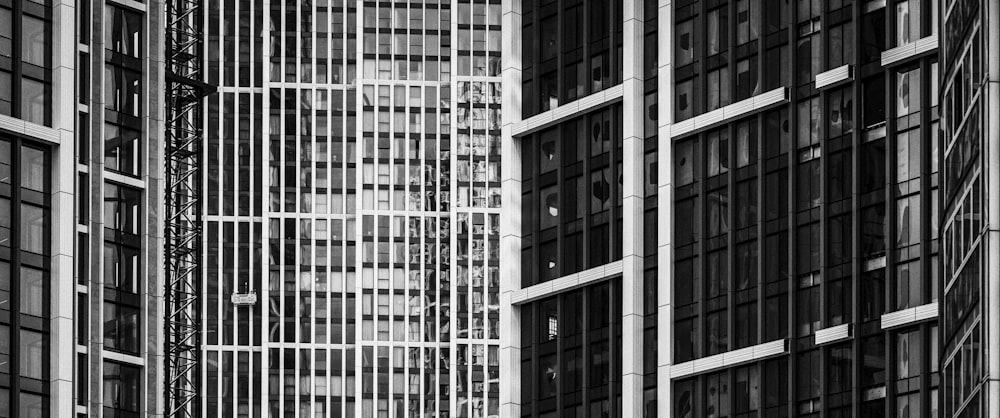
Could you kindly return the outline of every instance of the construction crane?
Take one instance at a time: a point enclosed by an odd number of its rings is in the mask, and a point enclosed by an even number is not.
[[[164,413],[167,418],[199,418],[200,339],[201,233],[201,189],[202,175],[201,154],[203,139],[202,119],[204,98],[216,89],[203,81],[202,62],[203,40],[201,0],[168,0],[166,4],[165,103],[165,215],[164,364]]]

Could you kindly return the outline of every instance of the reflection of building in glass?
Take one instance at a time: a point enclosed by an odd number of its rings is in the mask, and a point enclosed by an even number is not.
[[[984,57],[997,55],[999,43],[980,34],[989,15],[996,19],[997,5],[973,1],[714,1],[510,1],[504,68],[508,163],[502,257],[513,277],[504,283],[502,362],[506,373],[500,409],[510,416],[793,416],[929,416],[983,413],[990,384],[980,378],[1000,372],[986,369],[983,347],[1000,344],[1000,332],[989,332],[986,300],[992,269],[979,248],[988,242],[986,207],[989,169],[987,133],[997,131],[987,109],[1000,105],[985,99],[997,83],[984,83],[1000,66]],[[592,318],[597,309],[607,309],[608,321]]]
[[[206,152],[204,416],[444,416],[475,417],[498,416],[499,364],[500,52],[500,1],[470,1],[400,3],[347,1],[271,2],[238,1],[208,2],[208,79],[222,87],[208,103]],[[259,296],[256,304],[233,305],[231,297],[254,292]]]

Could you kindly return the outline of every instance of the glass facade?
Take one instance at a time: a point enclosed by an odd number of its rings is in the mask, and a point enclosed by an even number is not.
[[[938,327],[935,320],[888,326],[885,318],[909,308],[937,306],[940,271],[938,231],[939,111],[937,53],[918,55],[886,64],[880,53],[936,34],[936,2],[809,2],[739,0],[732,2],[683,1],[675,5],[675,30],[682,45],[674,50],[676,89],[674,109],[675,120],[683,121],[778,87],[785,88],[787,100],[764,111],[726,120],[698,133],[674,138],[674,278],[674,365],[782,339],[786,353],[772,360],[743,362],[739,365],[673,381],[675,416],[939,416]],[[817,75],[849,64],[854,76],[845,83],[817,87]],[[847,339],[819,341],[817,332],[848,324]]]
[[[221,85],[219,95],[208,98],[205,209],[205,381],[204,416],[431,416],[482,417],[499,415],[499,316],[500,1],[465,0],[398,3],[335,0],[270,2],[236,0],[207,4],[208,82]],[[257,294],[256,304],[233,304],[233,295]]]
[[[49,258],[51,207],[50,153],[46,145],[12,135],[0,134],[0,401],[0,416],[48,416],[50,353],[49,299],[52,279]]]
[[[52,76],[52,37],[51,8],[47,1],[14,0],[0,3],[0,115],[7,115],[40,125],[51,126],[52,116],[51,92]]]
[[[58,236],[72,241],[73,267],[66,281],[75,291],[74,324],[73,410],[78,418],[101,415],[105,417],[136,418],[162,408],[157,397],[147,398],[147,383],[161,381],[162,349],[154,336],[163,331],[162,313],[156,311],[163,289],[162,244],[162,190],[148,182],[153,178],[162,178],[162,95],[148,93],[157,89],[150,82],[150,72],[162,76],[162,70],[149,69],[162,60],[162,37],[149,32],[162,22],[153,17],[163,11],[157,5],[141,10],[120,3],[92,0],[72,2],[76,15],[73,56],[64,58],[75,62],[75,95],[70,95],[70,126],[62,128],[74,132],[75,143],[60,145],[61,163],[75,172],[68,189],[75,192],[74,218]],[[63,106],[61,93],[53,105]],[[53,412],[50,416],[64,416],[68,411]]]
[[[564,293],[523,306],[520,311],[521,331],[521,380],[518,386],[522,402],[521,417],[571,416],[580,417],[586,416],[599,417],[621,416],[622,383],[621,379],[622,341],[621,281],[614,279],[607,282]]]
[[[621,2],[613,0],[528,0],[521,2],[522,11],[520,32],[521,38],[522,81],[521,90],[526,93],[520,100],[522,116],[526,118],[622,83],[623,23]]]
[[[622,118],[620,106],[611,106],[537,133],[521,138],[522,178],[521,217],[522,251],[521,286],[526,287],[620,260],[622,256]]]
[[[971,417],[988,416],[995,412],[988,409],[989,395],[984,381],[992,378],[988,364],[995,355],[996,342],[989,337],[989,298],[985,293],[995,285],[995,272],[988,268],[990,242],[986,231],[995,219],[990,219],[987,209],[997,187],[990,185],[990,161],[995,153],[988,145],[997,141],[990,133],[990,125],[996,126],[996,101],[988,98],[996,92],[985,80],[991,76],[988,57],[997,55],[997,41],[987,36],[986,27],[992,22],[987,11],[991,5],[980,1],[948,1],[943,26],[942,59],[946,64],[942,70],[943,127],[943,219],[942,223],[943,285],[942,329],[943,417]]]
[[[985,142],[997,123],[990,113],[988,59],[998,44],[983,29],[995,5],[977,1],[754,0],[623,2],[623,14],[643,22],[642,41],[614,11],[594,16],[602,1],[520,1],[511,11],[518,58],[505,71],[521,90],[507,97],[521,105],[520,113],[507,121],[520,164],[505,183],[519,206],[506,212],[517,222],[504,235],[513,237],[505,259],[519,262],[510,286],[515,378],[503,407],[521,416],[615,416],[639,404],[644,416],[711,417],[986,416],[989,346],[993,336],[985,303],[991,279],[987,246],[989,177],[996,172]],[[574,314],[606,280],[613,290],[609,309],[622,309],[624,333],[642,333],[641,380],[630,380],[637,372],[630,359],[614,359],[626,385],[620,403],[606,412],[581,402],[575,372],[590,365],[577,366],[577,324],[590,316]],[[590,202],[605,186],[624,197],[611,207],[610,235],[602,235]],[[602,44],[626,53],[612,56],[611,85],[578,82],[604,73],[587,60]],[[595,122],[610,113],[613,132],[621,132],[605,158],[594,152]],[[622,82],[624,94],[565,105]],[[582,177],[607,167],[616,179],[606,183]],[[642,294],[625,291],[637,272],[642,273]],[[644,51],[640,68],[628,65],[630,51]],[[629,134],[642,131],[641,155]],[[610,43],[588,41],[602,38],[604,27],[611,31]],[[624,178],[642,173],[638,188]],[[620,261],[622,274],[606,272]],[[641,215],[640,226],[629,228],[634,216]],[[591,20],[611,17],[610,27]],[[639,195],[641,212],[628,200]],[[670,163],[660,170],[660,152]],[[619,26],[629,39],[618,42]],[[643,255],[638,265],[628,251]]]

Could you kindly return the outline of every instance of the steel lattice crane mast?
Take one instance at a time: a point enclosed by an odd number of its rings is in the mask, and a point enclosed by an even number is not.
[[[203,98],[216,90],[203,81],[202,62],[203,52],[202,7],[201,0],[168,0],[166,4],[165,127],[165,283],[164,388],[165,416],[169,418],[194,418],[201,415],[198,406],[200,366],[200,308],[199,293],[201,282],[201,192],[202,172],[201,167]]]

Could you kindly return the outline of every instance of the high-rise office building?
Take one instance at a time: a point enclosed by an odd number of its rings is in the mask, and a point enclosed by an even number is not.
[[[998,192],[997,114],[1000,42],[990,28],[998,23],[1000,6],[990,1],[646,0],[510,0],[504,2],[504,218],[501,255],[504,276],[501,311],[501,409],[503,416],[615,416],[708,417],[988,416],[1000,409],[998,352],[1000,313],[987,302],[999,287],[998,264],[986,254],[1000,216],[989,199]]]
[[[944,2],[940,44],[941,66],[942,173],[940,181],[942,193],[941,250],[942,256],[941,357],[942,417],[995,416],[1000,410],[1000,311],[997,305],[1000,295],[1000,262],[996,248],[1000,239],[1000,206],[997,199],[1000,194],[1000,57],[1000,6],[995,1],[964,0]]]
[[[162,294],[159,205],[162,200],[159,138],[163,131],[159,94],[148,86],[162,84],[162,72],[155,63],[161,59],[163,30],[158,28],[163,5],[121,1],[0,1],[0,416],[41,418],[78,416],[135,417],[160,409],[160,329],[159,298]]]
[[[500,1],[476,0],[405,2],[230,0],[206,3],[207,83],[219,86],[219,95],[209,98],[206,115],[203,309],[202,416],[211,417],[431,417],[483,417],[499,415],[499,327]]]

